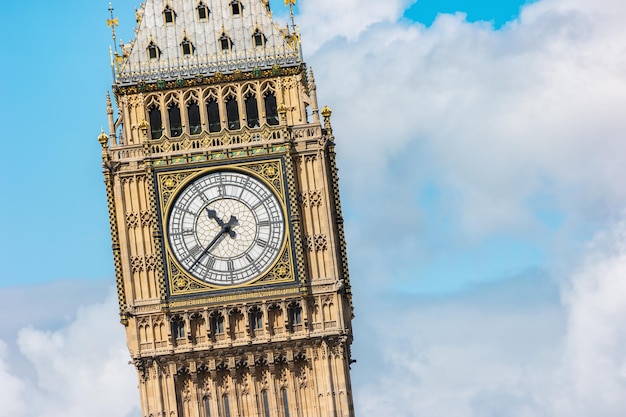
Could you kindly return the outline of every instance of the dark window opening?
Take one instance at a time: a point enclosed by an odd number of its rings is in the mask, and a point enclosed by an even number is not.
[[[250,314],[250,324],[253,330],[262,330],[263,326],[263,314],[261,311],[257,310],[253,310]]]
[[[148,52],[149,59],[158,59],[160,54],[159,51],[158,47],[153,43],[155,42],[150,42],[150,43],[147,48]]]
[[[152,106],[149,111],[149,115],[151,132],[151,139],[159,139],[162,135],[163,131],[162,124],[162,117],[160,109],[156,106]]]
[[[290,417],[289,410],[287,394],[287,392],[286,388],[283,387],[281,390],[281,394],[283,402],[284,414],[285,417]]]
[[[174,23],[175,18],[175,14],[174,12],[169,5],[167,6],[166,6],[163,12],[165,23],[168,24]]]
[[[263,390],[262,392],[262,396],[264,413],[264,417],[270,417],[269,403],[268,399],[268,395],[266,390]]]
[[[187,108],[188,112],[188,119],[189,124],[190,134],[195,135],[201,133],[202,128],[201,123],[200,113],[200,109],[198,105],[195,101],[192,101]]]
[[[221,126],[219,108],[217,101],[214,99],[212,99],[207,102],[206,108],[207,107],[208,120],[209,128],[209,132],[218,132],[221,130]]]
[[[265,36],[257,29],[254,34],[253,36],[255,47],[263,47],[265,44]]]
[[[219,315],[217,316],[213,316],[211,319],[211,332],[214,334],[223,334],[224,332],[224,320],[223,316]]]
[[[240,129],[240,124],[238,104],[236,98],[230,97],[226,102],[226,108],[228,124],[228,129],[232,130],[236,130]]]
[[[209,397],[204,397],[203,399],[205,411],[205,417],[211,417],[210,408],[210,402]]]
[[[222,33],[221,37],[218,39],[220,43],[221,49],[223,51],[227,51],[231,50],[232,46],[232,43],[230,38],[224,33]]]
[[[234,15],[241,15],[242,13],[242,4],[237,0],[236,0],[231,3],[232,13]]]
[[[253,128],[257,128],[260,126],[259,122],[258,107],[256,97],[250,94],[245,100],[247,123],[248,127]]]
[[[193,45],[186,37],[182,42],[181,44],[183,53],[183,55],[187,56],[188,55],[192,55],[193,51]]]
[[[269,125],[279,125],[279,117],[277,107],[277,103],[275,95],[271,92],[264,97],[265,104],[266,120]]]
[[[198,16],[199,20],[204,20],[208,19],[209,14],[209,10],[207,6],[202,2],[201,1],[197,7],[198,12]]]
[[[223,398],[224,405],[224,409],[225,417],[231,417],[230,410],[229,400],[228,395],[224,395]]]
[[[173,332],[175,340],[176,339],[180,339],[185,337],[185,325],[184,321],[180,320],[177,320],[172,323]]]
[[[168,109],[168,113],[171,137],[178,137],[182,135],[182,123],[180,110],[177,104],[173,103]]]
[[[298,305],[291,305],[289,308],[288,312],[289,316],[289,322],[290,326],[292,326],[302,324],[302,308]]]

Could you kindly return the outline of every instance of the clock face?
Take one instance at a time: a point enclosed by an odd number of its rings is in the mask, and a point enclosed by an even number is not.
[[[233,171],[217,171],[203,175],[189,183],[174,199],[168,214],[167,225],[167,238],[172,252],[178,263],[193,276],[210,284],[223,285],[236,285],[250,281],[260,276],[274,263],[282,248],[286,229],[282,207],[274,193],[259,179],[244,173]]]

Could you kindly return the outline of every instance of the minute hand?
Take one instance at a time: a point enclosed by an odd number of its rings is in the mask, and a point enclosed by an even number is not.
[[[201,259],[205,257],[212,248],[220,241],[223,236],[227,233],[232,237],[230,238],[235,238],[236,234],[230,227],[237,225],[238,221],[235,216],[231,216],[230,220],[226,224],[222,224],[221,230],[220,231],[207,246],[200,255],[191,266],[190,269],[192,269],[198,264]]]

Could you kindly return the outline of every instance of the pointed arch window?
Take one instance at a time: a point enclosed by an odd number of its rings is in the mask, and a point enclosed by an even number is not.
[[[183,55],[186,56],[191,56],[193,53],[194,48],[192,43],[186,36],[181,43],[182,51]]]
[[[179,319],[172,322],[172,328],[175,339],[181,339],[185,337],[185,323],[184,321]]]
[[[198,19],[201,21],[208,20],[210,12],[208,6],[201,1],[200,2],[197,7]]]
[[[226,101],[226,109],[228,124],[228,129],[232,130],[236,130],[240,129],[240,124],[238,104],[236,98],[231,96]]]
[[[202,130],[200,114],[200,109],[196,101],[190,101],[187,108],[188,118],[188,122],[191,135],[195,135],[200,134]]]
[[[263,326],[263,313],[257,307],[250,312],[250,324],[253,330],[262,330]]]
[[[164,19],[166,25],[170,24],[174,24],[176,16],[174,10],[168,5],[166,5],[163,11],[163,15]]]
[[[204,415],[206,417],[211,417],[210,408],[210,400],[208,396],[203,397],[204,412],[205,410]]]
[[[256,29],[253,35],[253,39],[255,47],[264,47],[266,42],[266,39],[263,33],[258,29]]]
[[[284,386],[281,390],[281,395],[283,404],[284,414],[285,417],[290,417],[289,410],[288,399],[287,395],[287,391],[285,387]]]
[[[224,317],[221,315],[216,315],[211,318],[211,332],[216,335],[225,333],[224,332]]]
[[[206,103],[209,128],[209,132],[213,133],[214,132],[218,132],[221,130],[221,126],[219,106],[215,98],[212,98]]]
[[[248,127],[252,128],[256,128],[260,127],[259,121],[258,106],[256,98],[252,93],[245,98],[245,103],[247,123]]]
[[[262,392],[262,396],[263,406],[264,417],[270,417],[269,401],[268,398],[267,390],[263,390]]]
[[[266,116],[266,120],[268,124],[274,126],[279,124],[279,117],[277,107],[277,101],[274,93],[270,91],[265,95],[264,100]]]
[[[231,40],[225,33],[221,33],[223,34],[218,39],[222,51],[229,51],[232,49],[232,45],[233,45]]]
[[[182,135],[182,123],[180,109],[177,103],[172,103],[168,108],[168,112],[170,132],[171,137],[178,137]]]
[[[162,135],[163,131],[162,124],[162,117],[160,108],[155,105],[149,108],[149,115],[151,134],[151,139],[159,139]]]
[[[230,409],[229,398],[227,394],[226,394],[223,396],[224,412],[225,417],[231,417]]]
[[[243,11],[243,7],[242,3],[238,0],[233,0],[230,5],[231,5],[231,9],[233,16],[239,16],[241,15]]]
[[[288,313],[289,319],[289,323],[291,327],[302,324],[302,309],[298,304],[294,303],[290,305],[289,306]]]
[[[147,51],[149,59],[156,59],[158,60],[160,56],[160,51],[158,47],[154,42],[155,41],[150,41],[150,42],[147,47]]]

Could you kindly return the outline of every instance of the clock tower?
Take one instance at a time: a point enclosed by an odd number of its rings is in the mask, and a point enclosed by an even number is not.
[[[318,108],[314,75],[303,62],[298,29],[292,21],[284,28],[274,23],[268,0],[146,0],[136,12],[135,40],[113,51],[115,117],[111,98],[107,95],[108,133],[100,135],[121,324],[125,326],[129,350],[137,375],[143,417],[349,417],[354,416],[350,378],[353,315],[330,110]],[[108,23],[115,37],[116,20],[112,15]],[[284,1],[291,9],[296,0]]]

